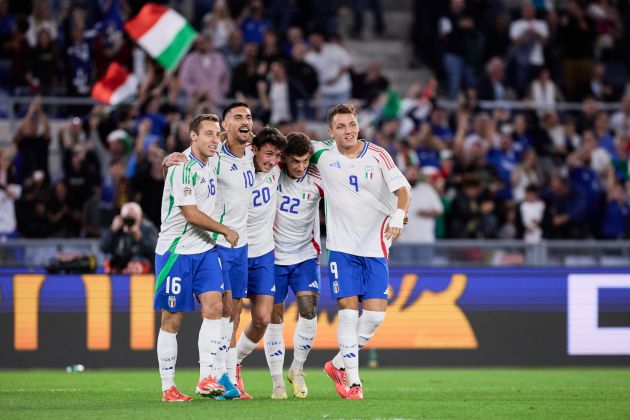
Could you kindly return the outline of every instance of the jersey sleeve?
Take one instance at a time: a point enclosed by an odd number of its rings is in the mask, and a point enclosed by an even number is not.
[[[379,147],[375,152],[375,157],[382,172],[385,181],[390,192],[394,192],[401,188],[412,189],[409,183],[402,173],[394,163],[389,153],[384,149]]]
[[[196,177],[196,173],[193,167],[195,163],[191,161],[181,165],[177,165],[170,168],[168,178],[172,188],[173,205],[178,206],[196,205],[197,202],[194,191],[194,182]]]
[[[320,141],[312,140],[311,145],[313,149],[313,155],[311,156],[310,163],[316,165],[321,157],[323,153],[331,149],[334,145],[334,141],[332,140]]]

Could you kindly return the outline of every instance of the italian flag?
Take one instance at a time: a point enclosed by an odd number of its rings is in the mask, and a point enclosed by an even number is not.
[[[112,62],[109,66],[103,78],[97,81],[93,87],[91,93],[91,97],[96,100],[111,105],[115,105],[136,94],[138,87],[138,79],[122,65],[116,62]]]
[[[133,40],[139,44],[149,55],[169,71],[176,69],[181,60],[195,40],[198,34],[182,15],[167,7],[155,4],[147,3],[135,17],[125,23],[124,28]]]

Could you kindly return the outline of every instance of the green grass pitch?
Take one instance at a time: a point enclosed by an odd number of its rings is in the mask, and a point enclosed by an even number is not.
[[[66,418],[159,419],[238,419],[242,418],[269,419],[343,418],[347,419],[440,418],[537,418],[565,418],[630,419],[630,368],[500,369],[361,369],[365,399],[361,401],[345,401],[338,397],[330,380],[321,370],[310,369],[306,374],[311,395],[304,401],[291,397],[285,401],[270,401],[271,381],[267,370],[243,370],[246,389],[256,398],[252,401],[213,401],[198,397],[189,403],[161,403],[158,370],[90,370],[77,374],[68,374],[61,370],[0,371],[0,416],[5,419]],[[198,373],[190,369],[177,370],[177,383],[181,391],[192,396]]]

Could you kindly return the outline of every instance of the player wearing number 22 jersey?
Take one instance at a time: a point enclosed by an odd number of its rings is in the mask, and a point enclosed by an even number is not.
[[[346,399],[363,399],[363,392],[358,373],[359,349],[374,335],[376,328],[383,322],[387,305],[389,277],[387,259],[391,241],[398,238],[402,232],[403,222],[410,198],[410,185],[394,163],[388,152],[382,148],[367,141],[358,139],[359,127],[354,106],[342,104],[331,108],[328,115],[329,133],[334,141],[315,142],[312,161],[318,167],[326,197],[327,248],[329,252],[329,277],[332,296],[337,299],[339,320],[338,333],[340,352],[334,359],[326,364],[325,369],[334,382],[338,393]],[[364,307],[359,321],[359,303]],[[345,369],[345,379],[341,372],[341,368]]]

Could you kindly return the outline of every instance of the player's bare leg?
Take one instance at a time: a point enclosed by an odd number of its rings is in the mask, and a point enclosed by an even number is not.
[[[161,325],[157,341],[157,353],[162,384],[162,401],[173,402],[182,402],[189,401],[193,398],[180,393],[177,389],[174,380],[178,349],[176,336],[180,328],[183,317],[183,312],[178,312],[172,313],[163,309],[162,314]]]
[[[292,384],[294,396],[298,398],[306,398],[308,394],[308,389],[305,383],[303,371],[303,366],[310,351],[316,334],[317,326],[317,305],[319,296],[317,293],[309,291],[297,292],[297,297],[299,316],[294,335],[294,357],[288,375],[288,380]]]
[[[236,345],[237,353],[237,384],[241,393],[241,398],[247,399],[248,394],[244,390],[243,382],[240,373],[240,364],[255,348],[257,344],[263,337],[271,319],[271,314],[274,302],[274,297],[267,295],[250,295],[252,321],[245,327],[243,332],[240,336]]]
[[[221,322],[222,306],[222,293],[213,291],[204,293],[198,296],[201,305],[202,325],[200,329],[198,341],[199,351],[200,375],[199,381],[196,387],[196,393],[203,396],[220,396],[224,394],[225,388],[218,384],[218,379],[211,375],[211,368],[215,363],[217,353],[220,345],[222,328]]]
[[[264,336],[264,346],[266,358],[270,370],[273,387],[271,399],[287,399],[286,388],[283,377],[283,367],[286,350],[282,332],[283,332],[284,303],[273,304],[271,319]]]

